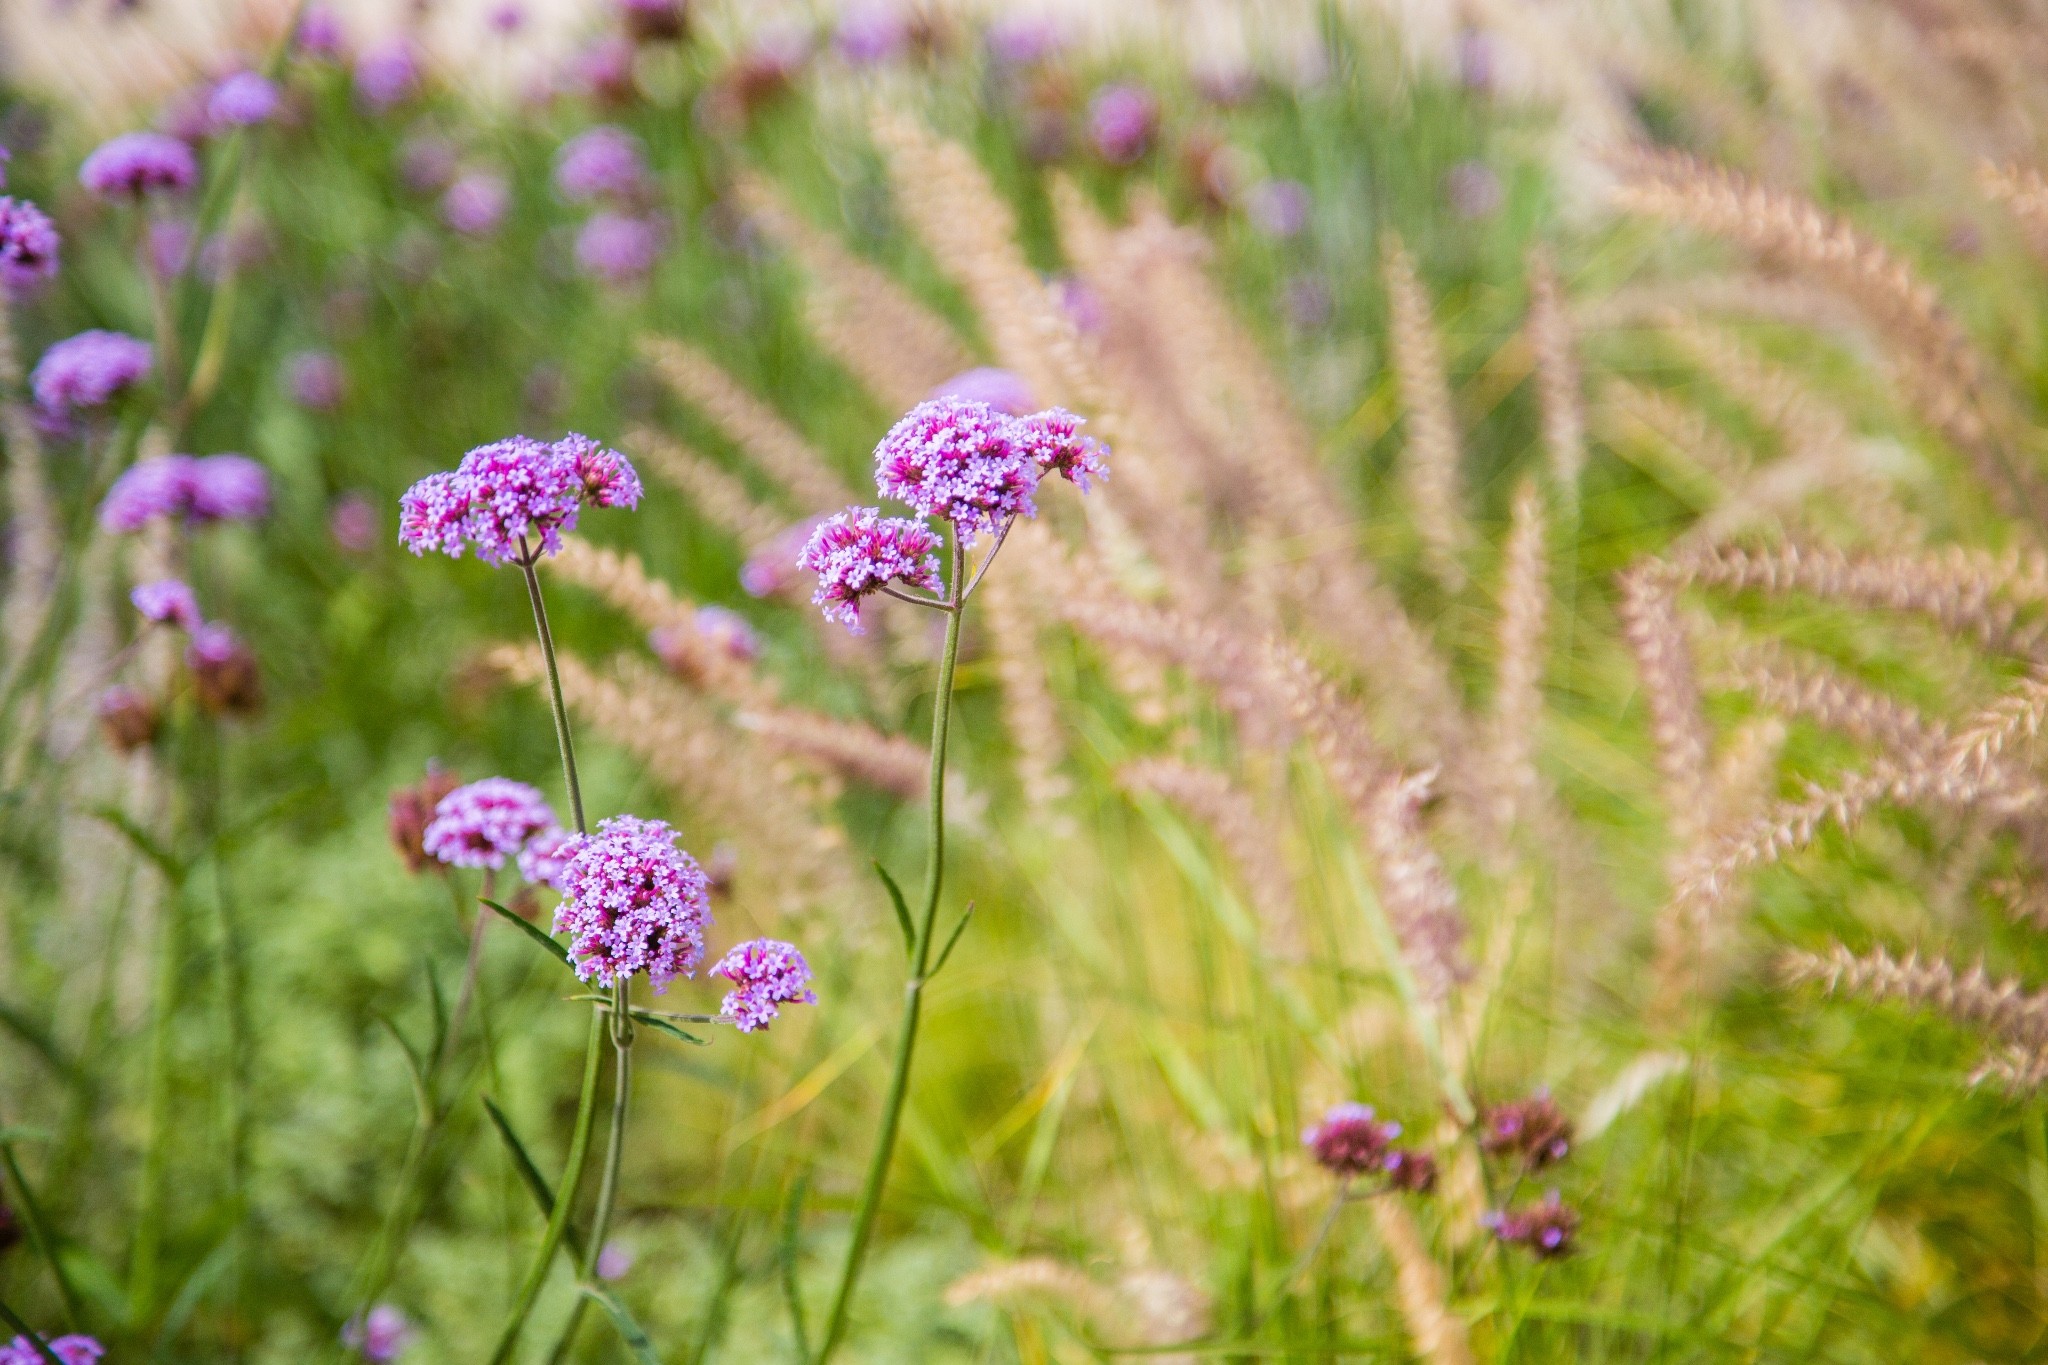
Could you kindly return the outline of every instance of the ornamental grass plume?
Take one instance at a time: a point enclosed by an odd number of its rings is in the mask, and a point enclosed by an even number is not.
[[[749,552],[770,553],[765,547],[791,524],[788,514],[757,500],[743,482],[700,453],[645,427],[629,430],[621,441],[641,467],[685,495],[704,518],[741,543]],[[777,573],[785,573],[811,528],[807,527],[778,557]],[[749,588],[750,596],[767,595]]]
[[[38,406],[46,413],[59,417],[81,408],[98,408],[151,374],[154,354],[151,345],[120,333],[93,329],[54,344],[44,352],[30,376],[30,385]]]
[[[706,875],[693,856],[673,846],[678,834],[665,822],[618,815],[599,822],[597,834],[573,836],[564,851],[568,858],[557,879],[563,897],[554,914],[554,932],[571,936],[570,961],[579,979],[610,987],[644,972],[655,995],[664,994],[675,976],[693,977],[703,955],[703,934],[711,919]]]
[[[853,492],[832,469],[825,457],[780,417],[774,409],[750,392],[702,350],[672,338],[650,335],[642,337],[639,349],[678,398],[701,411],[766,474],[782,487],[806,513],[818,513],[853,502]]]
[[[1430,569],[1447,591],[1458,592],[1467,580],[1462,558],[1474,540],[1463,507],[1460,439],[1446,371],[1427,296],[1412,259],[1397,239],[1389,238],[1383,271],[1389,302],[1389,351],[1408,425],[1402,460],[1402,475],[1411,516],[1421,536]]]
[[[452,867],[502,868],[507,858],[521,854],[536,836],[557,826],[556,816],[537,788],[501,777],[491,777],[453,789],[434,805],[433,818],[421,834],[421,847],[426,854]]]
[[[816,1004],[811,970],[802,953],[791,944],[765,938],[749,941],[733,948],[710,969],[710,974],[734,983],[734,988],[721,1000],[720,1014],[731,1019],[741,1032],[766,1030],[779,1013],[779,1005],[791,1003]]]

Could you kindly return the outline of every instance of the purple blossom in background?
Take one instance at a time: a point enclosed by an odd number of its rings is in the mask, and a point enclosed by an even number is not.
[[[586,202],[606,195],[624,198],[637,194],[645,182],[646,168],[644,152],[639,139],[612,125],[600,125],[563,144],[555,159],[554,183],[564,198],[572,202]]]
[[[618,12],[628,32],[634,40],[643,42],[680,39],[687,29],[687,11],[683,0],[618,0]]]
[[[93,329],[51,345],[39,360],[29,380],[37,405],[46,412],[60,416],[74,409],[99,407],[150,373],[154,354],[149,344],[120,333]]]
[[[827,619],[842,622],[855,634],[864,632],[860,612],[861,599],[895,581],[936,592],[941,586],[936,552],[942,543],[939,537],[920,521],[882,517],[879,509],[852,507],[819,523],[796,560],[799,568],[817,573],[818,582],[812,601],[823,609]]]
[[[769,597],[790,587],[794,583],[797,558],[825,518],[813,517],[796,522],[777,533],[746,560],[739,574],[740,587],[755,599]]]
[[[191,223],[182,219],[160,219],[149,224],[144,248],[148,265],[160,279],[169,280],[182,274],[192,256],[195,233]]]
[[[216,127],[244,127],[266,122],[277,112],[281,102],[280,92],[272,82],[252,71],[241,71],[228,76],[215,86],[207,102],[207,113],[210,123]]]
[[[577,54],[572,63],[572,76],[576,85],[594,97],[622,104],[632,97],[634,50],[632,43],[623,37],[607,36],[598,39]]]
[[[260,519],[269,511],[270,491],[267,471],[259,462],[239,454],[220,454],[195,460],[190,467],[191,492],[189,514],[193,520],[203,522],[230,520],[246,521]]]
[[[521,876],[531,884],[547,886],[558,891],[562,889],[561,876],[568,863],[570,834],[558,826],[551,826],[533,835],[518,852],[516,861]]]
[[[181,518],[197,523],[261,518],[268,510],[270,497],[267,473],[259,462],[231,453],[198,459],[183,455],[163,456],[137,462],[116,481],[101,504],[99,518],[104,529],[116,532],[134,532],[155,518]]]
[[[655,994],[663,994],[676,975],[693,976],[702,956],[704,930],[710,920],[707,878],[694,858],[673,846],[677,833],[664,822],[622,815],[600,821],[596,835],[572,837],[560,884],[563,897],[554,914],[553,931],[571,935],[571,960],[579,979],[608,986],[644,971]]]
[[[573,529],[585,498],[602,507],[635,507],[642,487],[629,461],[575,433],[551,446],[520,435],[470,451],[455,471],[435,474],[415,484],[401,499],[400,542],[418,555],[434,549],[458,558],[469,544],[487,564],[514,562],[521,556],[521,542],[537,537],[539,554],[551,555],[560,550],[560,532]]]
[[[48,1340],[49,1350],[65,1365],[94,1365],[105,1353],[105,1348],[93,1337],[73,1334]],[[7,1345],[0,1348],[0,1365],[45,1365],[45,1359],[28,1337],[17,1336]]]
[[[190,188],[198,177],[198,165],[190,147],[176,138],[159,133],[133,132],[119,135],[97,147],[82,163],[78,177],[83,186],[104,198],[139,197],[157,191],[179,192]]]
[[[575,245],[575,259],[584,273],[610,283],[627,283],[645,276],[652,268],[661,251],[660,227],[652,221],[606,211],[594,214],[579,233]]]
[[[1099,335],[1104,329],[1106,321],[1105,312],[1099,295],[1086,281],[1076,276],[1061,276],[1055,283],[1056,298],[1061,309],[1079,332],[1088,336]]]
[[[1307,186],[1296,180],[1280,179],[1261,181],[1250,186],[1243,195],[1245,212],[1252,226],[1267,236],[1284,239],[1299,235],[1307,225],[1314,204]]]
[[[1468,160],[1451,168],[1444,177],[1445,194],[1454,212],[1469,221],[1488,217],[1498,211],[1504,200],[1504,190],[1497,174],[1483,162]]]
[[[400,35],[364,51],[358,58],[353,73],[355,89],[360,102],[372,112],[381,112],[412,96],[416,92],[420,77],[419,63],[410,40]]]
[[[1436,1159],[1427,1153],[1400,1149],[1387,1151],[1382,1163],[1382,1169],[1391,1188],[1410,1193],[1425,1194],[1433,1191],[1437,1178]]]
[[[155,125],[158,132],[196,148],[219,130],[207,109],[213,88],[211,84],[203,82],[186,87],[171,94],[159,112]]]
[[[145,620],[157,624],[169,624],[188,631],[195,631],[204,623],[193,590],[180,579],[163,579],[140,584],[131,591],[129,599]]]
[[[876,485],[883,495],[905,502],[922,514],[952,521],[964,537],[984,528],[992,533],[1012,517],[1036,515],[1032,495],[1038,471],[1017,447],[1011,420],[985,403],[944,397],[918,404],[889,431],[875,451]]]
[[[811,970],[800,951],[788,943],[762,938],[733,947],[709,972],[733,983],[735,987],[721,1001],[721,1013],[731,1018],[742,1033],[763,1030],[777,1017],[781,1003],[815,1004]]]
[[[487,16],[487,24],[495,32],[502,35],[513,35],[525,26],[527,14],[523,6],[510,0],[506,0],[491,9]]]
[[[910,28],[906,16],[896,5],[880,0],[878,2],[852,5],[842,12],[834,32],[834,48],[844,60],[853,65],[868,65],[883,62],[899,56],[909,44]]]
[[[1245,60],[1220,58],[1204,62],[1191,71],[1192,84],[1206,103],[1221,108],[1234,108],[1246,102],[1258,91],[1259,73]]]
[[[693,625],[697,633],[735,661],[750,664],[760,656],[760,639],[753,627],[744,617],[728,608],[713,604],[699,607],[693,616]]]
[[[1487,32],[1469,29],[1459,35],[1456,46],[1455,60],[1460,83],[1468,90],[1478,93],[1488,93],[1494,90],[1498,82],[1498,62],[1495,42]]]
[[[323,350],[308,350],[296,353],[287,360],[287,386],[293,400],[297,405],[316,411],[331,411],[343,401],[347,388],[346,373],[340,359],[331,352]]]
[[[34,202],[0,196],[0,285],[14,292],[25,292],[55,275],[59,264],[60,238],[50,220]]]
[[[1159,109],[1156,99],[1142,88],[1126,84],[1114,84],[1100,89],[1091,101],[1089,111],[1090,136],[1099,157],[1113,165],[1128,165],[1138,160],[1149,148],[1158,129]]]
[[[632,1248],[614,1239],[607,1241],[601,1250],[595,1268],[598,1279],[607,1282],[615,1282],[630,1272],[637,1258]]]
[[[414,1334],[411,1324],[402,1311],[390,1304],[379,1304],[370,1309],[366,1317],[352,1320],[344,1326],[341,1337],[344,1344],[360,1353],[366,1361],[379,1365],[392,1361],[411,1344]]]
[[[296,46],[300,55],[315,60],[337,60],[343,52],[345,36],[338,16],[332,7],[321,0],[313,0],[303,11],[296,36]]]
[[[491,777],[456,788],[440,800],[422,838],[425,853],[451,866],[501,869],[507,857],[519,853],[535,835],[557,826],[556,816],[537,788],[502,777]]]
[[[510,188],[503,177],[489,172],[472,172],[461,177],[448,189],[441,202],[441,216],[450,228],[465,235],[479,237],[495,232],[511,206]]]
[[[1096,479],[1108,479],[1107,450],[1092,438],[1081,435],[1079,431],[1085,420],[1061,408],[1052,408],[1014,420],[1012,431],[1018,452],[1036,466],[1041,475],[1055,473],[1075,484],[1085,493]]]
[[[954,398],[983,403],[1001,413],[1015,417],[1034,410],[1035,404],[1023,380],[1012,371],[993,367],[980,367],[965,371],[938,385],[927,395],[928,399]]]
[[[1064,34],[1055,21],[1048,17],[1037,15],[1012,15],[995,18],[987,27],[984,37],[989,54],[996,62],[1016,66],[1035,64],[1055,55],[1064,44]]]
[[[414,193],[427,194],[443,189],[453,180],[458,168],[458,152],[451,140],[433,133],[418,133],[407,138],[398,151],[398,170],[401,181]]]
[[[375,544],[379,531],[379,517],[375,504],[362,493],[349,493],[336,500],[329,512],[328,523],[329,533],[339,547],[348,552],[358,554],[367,552]]]
[[[1291,324],[1301,330],[1316,330],[1328,324],[1334,314],[1334,302],[1330,289],[1318,275],[1305,273],[1291,277],[1283,289],[1283,306]]]
[[[1580,1220],[1576,1211],[1563,1204],[1558,1191],[1552,1189],[1542,1202],[1503,1212],[1483,1214],[1482,1221],[1502,1243],[1523,1246],[1540,1259],[1554,1259],[1569,1255]]]
[[[1479,1143],[1483,1151],[1497,1155],[1519,1155],[1531,1172],[1564,1159],[1569,1153],[1574,1130],[1572,1122],[1545,1089],[1538,1089],[1528,1098],[1488,1108],[1480,1117]]]
[[[1303,1144],[1318,1163],[1338,1176],[1348,1178],[1381,1169],[1390,1144],[1403,1131],[1398,1123],[1377,1120],[1372,1106],[1356,1103],[1341,1103],[1329,1109],[1321,1123],[1305,1128],[1301,1134]]]

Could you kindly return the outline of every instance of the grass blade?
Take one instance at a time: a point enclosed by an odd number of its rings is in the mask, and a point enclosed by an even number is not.
[[[915,952],[915,931],[905,898],[900,888],[879,860],[871,860],[874,869],[888,891],[904,940],[906,957]]]
[[[541,929],[495,901],[480,898],[480,903],[492,910],[516,927],[533,942],[545,948],[549,954],[566,967],[573,967],[567,949]]]
[[[556,1198],[545,1178],[526,1150],[502,1111],[489,1096],[482,1096],[483,1103],[491,1120],[510,1153],[523,1182],[533,1197],[544,1219],[552,1217]],[[564,1240],[570,1249],[573,1259],[580,1262],[584,1254],[582,1240],[572,1223],[564,1230]]]
[[[34,1137],[47,1137],[22,1128],[0,1129],[0,1163],[14,1186],[25,1226],[32,1244],[47,1264],[57,1285],[64,1306],[67,1323],[74,1325],[78,1322],[78,1303],[76,1293],[64,1269],[53,1237],[34,1193],[21,1170],[13,1149],[13,1141]]]
[[[972,917],[976,903],[969,901],[951,932],[936,961],[927,974],[927,979],[936,976],[945,965]]]
[[[581,1291],[600,1305],[611,1319],[615,1328],[640,1365],[663,1365],[650,1339],[624,1306],[609,1293],[593,1286],[584,1285]]]
[[[122,834],[135,849],[156,866],[174,889],[182,886],[189,872],[189,865],[175,855],[119,808],[109,805],[99,805],[91,808],[90,813]]]
[[[40,1057],[69,1084],[81,1084],[82,1078],[76,1066],[64,1053],[47,1031],[25,1012],[0,1001],[0,1026]]]
[[[434,1105],[422,1061],[394,1022],[381,1011],[373,1015],[398,1044],[405,1059],[414,1089],[421,1125],[432,1125]]]
[[[651,1012],[635,1009],[630,1012],[633,1019],[637,1022],[686,1042],[699,1046],[709,1046],[708,1040],[690,1034],[665,1018]]]
[[[42,1336],[34,1331],[4,1300],[0,1300],[0,1320],[16,1333],[28,1339],[33,1346],[37,1355],[50,1365],[64,1365],[63,1361],[56,1356]]]

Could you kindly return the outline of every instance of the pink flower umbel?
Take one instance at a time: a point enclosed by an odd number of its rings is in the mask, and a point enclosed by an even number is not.
[[[590,505],[602,508],[635,508],[643,495],[643,486],[631,464],[618,452],[604,447],[589,437],[571,433],[555,445],[557,454],[571,462],[585,499]]]
[[[611,284],[626,284],[641,278],[651,271],[660,255],[663,233],[655,220],[605,211],[592,215],[577,236],[574,249],[575,262],[584,274]]]
[[[378,1304],[364,1317],[349,1320],[342,1330],[342,1340],[344,1344],[360,1352],[364,1360],[379,1365],[395,1360],[411,1343],[414,1333],[409,1320],[401,1310],[390,1304]]]
[[[1503,1212],[1484,1215],[1483,1220],[1503,1243],[1523,1246],[1540,1259],[1554,1259],[1569,1255],[1580,1220],[1578,1213],[1562,1202],[1558,1191],[1552,1189],[1542,1202]]]
[[[65,1365],[93,1365],[105,1355],[105,1349],[96,1339],[89,1336],[73,1334],[48,1340],[49,1351]],[[45,1365],[45,1358],[26,1336],[16,1336],[8,1345],[0,1348],[0,1365]]]
[[[639,192],[647,172],[640,140],[613,125],[599,125],[564,144],[557,155],[554,174],[556,189],[570,202],[585,202],[605,196],[627,198]]]
[[[1014,426],[1016,444],[1023,455],[1034,463],[1042,474],[1057,473],[1087,493],[1096,479],[1107,479],[1106,450],[1093,438],[1080,435],[1079,429],[1086,421],[1063,409],[1052,408],[1018,419]]]
[[[528,883],[547,886],[558,891],[562,890],[561,877],[568,864],[570,835],[564,830],[556,826],[545,829],[534,835],[517,854],[517,865],[521,875]]]
[[[556,826],[556,817],[540,792],[529,785],[494,776],[454,789],[439,801],[421,840],[424,852],[452,866],[501,869],[507,857],[521,853],[535,836]]]
[[[60,239],[50,219],[33,202],[0,196],[0,286],[17,292],[27,290],[57,274]]]
[[[1479,1138],[1482,1149],[1491,1154],[1518,1154],[1531,1172],[1563,1159],[1568,1155],[1573,1134],[1572,1122],[1544,1088],[1527,1098],[1487,1109],[1481,1116]]]
[[[810,987],[812,973],[799,949],[787,943],[763,938],[733,947],[709,972],[734,983],[735,988],[721,1001],[721,1010],[743,1033],[766,1029],[778,1015],[781,1003],[815,1004],[815,996]]]
[[[441,200],[442,219],[452,229],[467,236],[478,237],[488,236],[497,230],[511,206],[510,188],[503,177],[490,172],[473,172],[454,181]]]
[[[572,837],[568,864],[558,879],[563,898],[554,915],[553,932],[571,934],[570,954],[578,978],[607,986],[644,971],[655,994],[663,994],[676,975],[693,976],[702,956],[704,931],[710,920],[707,877],[694,858],[674,847],[675,831],[664,822],[622,815],[600,821],[597,834]]]
[[[1373,1107],[1357,1103],[1341,1103],[1328,1110],[1322,1122],[1304,1129],[1301,1140],[1318,1163],[1338,1176],[1349,1178],[1381,1170],[1390,1145],[1402,1133],[1399,1123],[1377,1121]]]
[[[271,81],[254,71],[241,71],[228,76],[215,86],[208,99],[206,109],[209,120],[215,127],[251,126],[268,121],[280,107],[281,99],[278,89]]]
[[[419,556],[434,549],[458,558],[471,545],[486,563],[501,564],[520,560],[523,545],[538,555],[552,555],[560,550],[560,533],[574,528],[585,499],[601,507],[634,507],[641,496],[641,485],[628,460],[587,438],[573,433],[551,446],[520,435],[470,451],[455,471],[432,475],[413,486],[401,499],[400,542]]]
[[[883,495],[903,501],[922,514],[953,521],[963,537],[985,528],[992,533],[1013,517],[1036,515],[1032,497],[1038,469],[1018,446],[1012,420],[984,402],[948,397],[919,403],[891,429],[875,451],[876,483]]]
[[[149,374],[154,361],[151,345],[124,334],[92,329],[51,345],[40,358],[29,380],[37,405],[52,415],[63,415],[77,408],[99,407]]]
[[[153,623],[174,625],[188,631],[196,631],[203,622],[194,593],[186,583],[177,579],[164,579],[140,584],[130,592],[130,600],[144,618]]]
[[[1133,85],[1113,84],[1102,88],[1091,101],[1089,111],[1090,137],[1099,156],[1113,165],[1128,165],[1138,160],[1150,148],[1159,129],[1159,102],[1148,92]]]
[[[818,525],[798,557],[798,567],[819,574],[813,602],[823,608],[827,619],[845,623],[855,634],[863,631],[860,609],[862,598],[896,582],[936,592],[940,585],[938,558],[940,538],[922,523],[913,520],[882,517],[878,509],[854,507],[833,516]]]
[[[118,479],[103,500],[98,517],[108,531],[133,532],[155,518],[180,518],[199,525],[218,521],[258,519],[267,512],[270,499],[268,475],[261,464],[244,456],[230,454],[198,458],[181,455],[162,456],[138,462]]]
[[[96,148],[80,166],[79,181],[86,188],[104,198],[139,197],[156,192],[179,192],[190,188],[198,178],[198,164],[189,145],[175,138],[161,133],[133,132],[115,137]]]

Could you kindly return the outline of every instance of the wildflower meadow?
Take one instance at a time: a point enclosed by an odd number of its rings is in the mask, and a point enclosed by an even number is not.
[[[2048,1347],[2048,163],[2048,14],[2027,0],[1496,3],[787,4],[80,0],[0,21],[0,801],[0,1365],[741,1363],[2022,1361]]]

